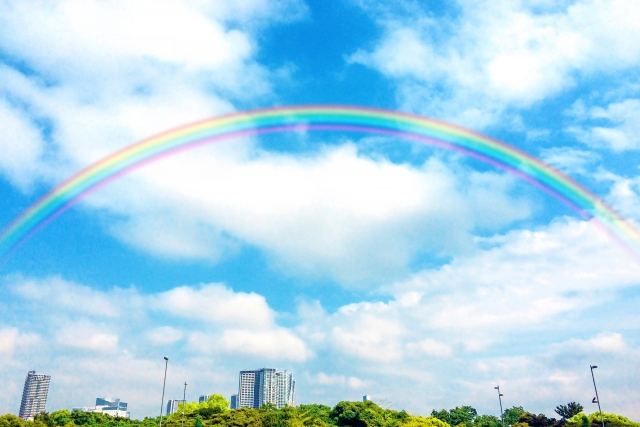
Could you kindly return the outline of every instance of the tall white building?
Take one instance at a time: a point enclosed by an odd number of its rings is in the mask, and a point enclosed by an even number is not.
[[[184,403],[185,403],[185,400],[177,400],[173,399],[175,400],[168,400],[166,410],[166,415],[168,416],[178,411],[179,407],[179,404]]]
[[[46,403],[51,376],[49,375],[37,375],[35,371],[28,371],[24,386],[20,409],[19,413],[19,417],[25,420],[33,419],[33,417],[37,414],[45,411]]]
[[[239,380],[239,387],[236,406],[238,408],[245,407],[258,408],[268,403],[274,404],[277,408],[281,408],[287,405],[291,406],[295,406],[295,381],[290,372],[277,370],[273,368],[265,368],[257,370],[246,370],[240,371]]]

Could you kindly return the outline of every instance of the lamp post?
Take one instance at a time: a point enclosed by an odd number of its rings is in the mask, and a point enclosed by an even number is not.
[[[592,403],[597,403],[598,405],[601,421],[602,427],[604,427],[603,417],[602,413],[596,385],[593,369],[597,368],[599,366],[591,365],[590,364],[591,373],[594,386],[594,391],[595,389],[596,396],[592,401]]]
[[[164,356],[165,364],[165,368],[163,386],[162,396],[161,403],[160,420],[159,427],[163,426],[162,425],[162,414],[164,402],[164,398],[166,382],[166,376],[168,364],[168,360],[169,360],[168,356]]]
[[[187,383],[185,380],[184,385],[183,398],[182,417],[182,427],[184,427],[184,420],[186,401],[186,389]]]
[[[499,385],[493,388],[498,391],[498,394],[499,399],[501,414],[501,418],[503,426],[504,427],[504,421],[503,410],[501,401],[501,397],[504,395],[500,393]]]

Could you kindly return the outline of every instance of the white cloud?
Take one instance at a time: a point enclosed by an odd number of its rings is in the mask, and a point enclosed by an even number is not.
[[[8,363],[16,351],[22,351],[32,346],[38,345],[40,341],[40,337],[36,334],[26,333],[21,333],[18,329],[14,327],[0,326],[0,355],[1,353]]]
[[[595,175],[598,180],[611,183],[608,194],[603,198],[627,219],[636,221],[640,220],[640,176],[625,177],[609,171],[603,170]]]
[[[117,351],[119,339],[118,335],[112,333],[108,333],[108,326],[104,325],[100,325],[80,324],[76,323],[56,333],[56,341],[60,346],[83,350],[88,350],[106,353],[112,353]]]
[[[431,339],[426,339],[421,341],[407,344],[407,349],[417,354],[422,354],[435,357],[450,357],[453,353],[451,346],[441,342]]]
[[[34,167],[43,151],[40,131],[27,115],[9,105],[7,101],[0,98],[0,121],[2,128],[0,135],[0,151],[2,155],[0,159],[0,168],[19,186],[24,189],[38,174]]]
[[[369,382],[353,376],[348,376],[332,374],[327,374],[320,372],[312,378],[313,383],[322,385],[327,386],[342,386],[346,385],[352,389],[361,389],[369,384]]]
[[[280,360],[303,361],[312,356],[304,341],[290,331],[283,328],[275,328],[268,331],[242,330],[237,330],[231,329],[225,330],[217,344],[226,352],[259,356],[268,360]]]
[[[87,286],[75,284],[56,276],[41,280],[16,276],[8,276],[4,281],[12,288],[14,293],[28,301],[32,301],[36,304],[44,304],[54,306],[71,313],[79,313],[83,315],[101,317],[116,317],[120,312],[118,303],[124,299],[135,304],[136,300],[134,291],[115,288],[111,294],[95,290]]]
[[[252,293],[235,292],[221,284],[206,284],[197,289],[185,286],[179,287],[154,295],[149,298],[154,308],[177,316],[208,321],[220,325],[238,325],[256,328],[270,328],[274,323],[274,312],[270,309],[263,296]]]
[[[596,152],[581,150],[569,147],[554,147],[541,150],[541,159],[546,163],[568,174],[585,174],[599,161],[601,157]]]
[[[391,14],[378,20],[385,32],[372,51],[360,50],[350,57],[350,61],[367,65],[394,79],[397,84],[399,101],[404,108],[432,115],[475,128],[489,126],[510,115],[510,108],[521,108],[555,95],[575,85],[580,77],[600,72],[604,73],[635,66],[640,58],[639,37],[634,24],[640,17],[640,8],[634,0],[603,1],[599,0],[584,0],[558,7],[519,1],[458,1],[460,14],[452,18],[436,20],[419,11],[404,15]]]
[[[152,344],[157,346],[173,344],[183,338],[184,334],[182,330],[169,326],[163,326],[155,328],[148,330],[145,334],[147,338]]]
[[[156,164],[96,195],[88,202],[128,218],[114,226],[116,234],[135,246],[164,257],[220,259],[234,254],[241,243],[264,249],[273,262],[290,274],[334,278],[347,283],[356,283],[368,280],[380,281],[405,269],[419,251],[446,254],[471,246],[471,232],[481,229],[493,231],[530,215],[527,199],[510,196],[515,186],[515,179],[490,172],[458,176],[455,169],[434,158],[420,167],[397,165],[385,160],[374,160],[360,155],[351,143],[337,148],[326,148],[316,154],[301,158],[254,149],[240,149],[233,153],[220,146],[178,156]]]
[[[626,99],[622,101],[611,103],[604,108],[600,107],[594,107],[587,109],[579,100],[571,110],[578,114],[576,118],[580,124],[570,126],[566,129],[580,141],[594,148],[606,148],[618,152],[640,149],[640,125],[636,119],[640,113],[640,99]],[[607,122],[607,126],[587,124],[594,121]]]
[[[587,340],[572,339],[562,344],[562,347],[566,348],[575,353],[577,352],[618,353],[626,353],[627,347],[621,334],[617,333],[601,333],[594,337]]]

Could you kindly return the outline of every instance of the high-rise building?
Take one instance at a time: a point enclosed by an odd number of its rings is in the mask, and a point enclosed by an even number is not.
[[[19,413],[19,417],[25,420],[33,419],[34,416],[39,413],[45,411],[46,403],[51,376],[49,375],[37,375],[35,371],[28,371],[28,372],[25,382],[21,404]]]
[[[199,396],[199,403],[206,402],[207,402],[212,395],[203,395]]]
[[[238,396],[237,394],[233,394],[232,396],[231,394],[230,405],[230,409],[237,409],[239,408],[238,403]]]
[[[258,408],[268,403],[274,404],[277,408],[281,408],[287,405],[291,406],[295,406],[295,381],[290,373],[286,371],[281,371],[271,368],[264,368],[257,370],[246,370],[240,371],[239,380],[239,387],[236,405],[237,408],[245,407]]]
[[[167,405],[166,411],[166,415],[168,416],[178,411],[179,407],[179,404],[184,403],[185,403],[185,400],[168,400]]]

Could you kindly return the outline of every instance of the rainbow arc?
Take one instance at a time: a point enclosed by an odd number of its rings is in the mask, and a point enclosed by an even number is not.
[[[245,136],[296,131],[334,131],[355,132],[399,137],[463,153],[511,173],[548,193],[577,212],[583,219],[591,220],[621,246],[640,258],[640,231],[593,193],[561,172],[521,150],[477,132],[426,117],[386,110],[347,106],[323,105],[280,107],[241,112],[212,118],[183,126],[146,139],[124,148],[87,167],[57,186],[27,209],[0,233],[0,255],[7,255],[66,210],[100,187],[151,162],[198,146]]]

